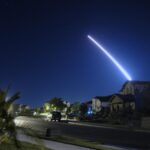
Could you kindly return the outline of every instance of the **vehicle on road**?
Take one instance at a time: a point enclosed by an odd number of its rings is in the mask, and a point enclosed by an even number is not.
[[[61,120],[61,116],[62,118],[61,113],[62,112],[55,111],[53,113],[52,111],[52,116],[51,121],[56,121],[60,122]]]

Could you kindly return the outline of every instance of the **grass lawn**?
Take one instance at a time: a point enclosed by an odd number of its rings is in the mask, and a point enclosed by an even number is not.
[[[40,139],[44,139],[58,142],[69,144],[75,145],[88,148],[99,150],[115,150],[111,148],[108,148],[102,145],[102,143],[98,142],[91,141],[77,138],[70,136],[72,137],[68,136],[54,136],[46,138],[47,137],[43,137],[39,135],[33,130],[24,130],[27,135],[35,137]]]
[[[7,143],[3,144],[5,143],[1,144],[0,145],[0,150],[49,150],[51,149],[43,148],[42,146],[30,144],[30,143],[23,142],[19,142],[21,147],[17,149],[13,143]]]
[[[68,136],[62,136],[58,137],[53,137],[49,139],[52,140],[64,143],[75,145],[83,147],[85,147],[98,150],[114,150],[111,148],[107,148],[101,144],[97,142],[86,140],[72,137]]]

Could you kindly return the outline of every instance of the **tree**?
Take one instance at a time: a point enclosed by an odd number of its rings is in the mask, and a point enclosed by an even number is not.
[[[16,138],[16,135],[15,124],[13,120],[14,120],[13,116],[12,115],[9,111],[9,109],[14,102],[18,99],[20,98],[20,93],[18,92],[16,93],[12,96],[8,98],[8,93],[9,87],[5,90],[0,90],[0,142],[3,143],[1,142],[6,142],[12,139],[17,147],[18,145]]]
[[[77,114],[80,112],[80,104],[81,106],[80,102],[76,102],[72,104],[71,107],[71,112]]]
[[[54,110],[52,111],[57,110],[62,111],[66,106],[66,104],[64,104],[63,100],[60,98],[55,97],[53,98],[49,101],[46,103],[49,103],[50,110]]]
[[[80,106],[80,112],[81,116],[85,116],[87,113],[88,109],[88,105],[86,103],[82,103]]]
[[[71,112],[71,106],[69,106],[68,108],[67,106],[66,115],[69,115]]]
[[[49,102],[45,102],[47,103],[44,103],[43,110],[44,108],[44,113],[51,112],[52,111],[50,107],[50,103]]]
[[[40,115],[38,114],[42,113],[42,108],[35,108],[34,113],[35,111],[36,115]]]

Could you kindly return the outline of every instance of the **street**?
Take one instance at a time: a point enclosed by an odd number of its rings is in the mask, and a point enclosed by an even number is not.
[[[83,126],[84,125],[78,124],[68,123],[48,122],[46,122],[40,119],[35,119],[27,117],[18,117],[15,121],[17,126],[23,127],[26,128],[36,129],[37,130],[46,133],[46,129],[50,127],[51,128],[59,131],[60,133],[58,134],[64,135],[71,136],[83,139],[85,139],[93,141],[97,141],[103,144],[114,145],[139,149],[150,149],[150,142],[149,144],[150,138],[150,132],[138,131],[129,130],[125,129],[110,128],[100,127],[102,126],[97,127],[93,125],[88,126],[88,124]]]

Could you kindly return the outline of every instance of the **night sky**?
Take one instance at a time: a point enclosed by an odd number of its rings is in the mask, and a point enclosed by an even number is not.
[[[150,5],[147,0],[136,1],[138,0],[129,0],[67,0],[69,1],[57,0],[20,0],[16,1],[12,0],[1,0],[0,3],[0,87],[6,87],[10,82],[12,85],[10,93],[11,94],[16,91],[20,91],[22,96],[18,102],[28,104],[34,107],[42,105],[47,100],[56,96],[72,102],[89,100],[95,96],[103,96],[118,92],[126,79],[108,58],[93,45],[87,38],[87,34],[89,34],[96,38],[120,63],[128,72],[131,76],[133,80],[150,80]]]

